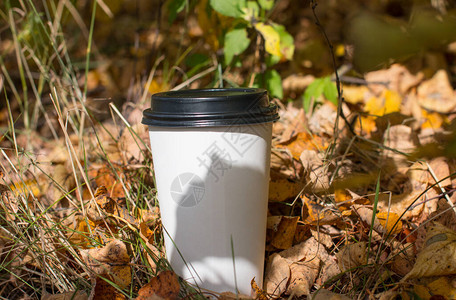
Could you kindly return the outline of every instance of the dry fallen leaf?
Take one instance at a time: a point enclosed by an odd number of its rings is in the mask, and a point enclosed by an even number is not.
[[[319,204],[314,201],[303,195],[301,197],[303,203],[301,215],[303,222],[307,224],[316,225],[323,225],[328,224],[332,225],[336,223],[336,221],[340,219],[340,216],[330,209]]]
[[[300,155],[300,160],[304,168],[308,175],[309,182],[314,190],[325,190],[329,188],[329,179],[327,167],[323,162],[324,157],[323,153],[312,150],[303,150]]]
[[[440,276],[456,274],[456,259],[455,255],[456,249],[456,232],[447,228],[439,223],[436,222],[428,228],[424,247],[418,255],[415,264],[412,269],[401,281],[405,281],[411,278],[434,276]]]
[[[387,164],[399,171],[402,171],[402,168],[408,168],[408,164],[406,154],[410,154],[415,148],[417,143],[417,137],[410,127],[403,125],[394,125],[389,128],[385,133],[383,139],[385,142],[385,146],[391,149],[396,149],[393,151],[386,149],[384,150],[384,154],[385,160],[391,159],[393,161],[391,163],[386,160],[386,165]]]
[[[138,296],[136,300],[160,299],[167,300],[173,300],[178,299],[180,288],[179,281],[177,275],[173,272],[168,270],[161,272],[158,276],[154,277],[144,286],[138,291]]]
[[[302,262],[296,262],[291,264],[290,269],[291,275],[289,280],[289,284],[287,289],[286,294],[293,295],[299,297],[310,294],[311,287],[312,288],[320,270],[320,260],[317,256],[313,259],[308,261]]]
[[[111,167],[102,165],[102,166],[93,165],[88,173],[90,180],[94,180],[97,187],[104,186],[111,197],[115,199],[118,198],[125,198],[125,191],[121,183],[118,178],[119,178],[125,181],[125,175],[124,171],[120,168],[115,168],[114,171]]]
[[[294,197],[298,194],[301,188],[301,183],[291,181],[287,179],[272,179],[269,184],[269,201],[281,202]]]
[[[282,294],[286,291],[288,282],[290,277],[290,269],[288,261],[279,254],[275,253],[269,257],[267,266],[266,267],[264,286],[267,293],[274,299],[278,298]]]
[[[277,227],[277,230],[272,238],[271,245],[279,249],[287,249],[291,247],[293,242],[294,237],[297,226],[298,225],[299,217],[291,217],[283,216],[280,220],[280,222]]]
[[[66,292],[58,294],[51,294],[45,291],[43,291],[43,296],[42,294],[41,300],[86,300],[88,299],[88,295],[83,291],[74,291]]]
[[[286,142],[278,144],[277,147],[281,148],[285,148],[289,149],[294,159],[300,161],[300,156],[303,150],[314,150],[321,151],[326,150],[329,145],[328,141],[324,140],[322,137],[315,135],[311,135],[306,132],[300,132],[294,137]]]
[[[386,89],[385,83],[388,83],[387,87],[392,90],[404,94],[408,91],[413,87],[417,86],[424,77],[424,73],[420,72],[416,74],[412,74],[406,67],[398,64],[392,64],[388,69],[384,69],[366,73],[365,78],[369,83],[370,81],[369,87],[374,93],[379,94]]]
[[[347,245],[340,249],[340,250],[336,255],[340,269],[344,271],[358,267],[367,263],[367,242],[360,242],[359,243]]]
[[[128,298],[113,286],[111,284],[100,278],[96,278],[95,285],[91,288],[93,289],[91,295],[93,295],[93,299],[100,300],[125,300]]]
[[[106,277],[123,289],[129,286],[131,282],[131,273],[130,260],[125,243],[119,240],[113,240],[103,247],[99,248],[84,250],[80,250],[81,257],[90,269],[95,273]]]
[[[456,94],[453,89],[450,82],[447,72],[444,70],[439,70],[431,79],[424,82],[419,86],[417,90],[418,102],[424,109],[441,113],[449,113],[453,111],[456,107]]]
[[[109,195],[108,191],[103,185],[97,188],[94,194],[95,199],[89,203],[87,210],[87,216],[89,220],[95,223],[99,223],[103,222],[107,218],[109,214],[114,214],[117,204]]]
[[[310,299],[315,300],[348,300],[353,299],[345,296],[346,295],[339,294],[329,291],[325,289],[321,289],[311,295]]]
[[[217,300],[252,300],[255,299],[251,297],[246,295],[240,294],[236,294],[232,292],[222,292],[218,298],[217,296]]]
[[[260,300],[268,300],[268,297],[266,292],[258,286],[259,285],[255,282],[255,278],[254,277],[251,281],[251,285],[252,289],[255,293],[255,299]]]
[[[395,235],[401,232],[402,228],[402,222],[398,214],[391,212],[381,212],[377,213],[376,218],[378,219],[381,226],[381,232],[379,233],[384,233],[388,235]]]

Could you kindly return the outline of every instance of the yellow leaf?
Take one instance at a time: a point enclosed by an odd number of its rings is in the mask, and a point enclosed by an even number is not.
[[[404,281],[410,278],[416,278],[434,276],[442,276],[456,274],[456,256],[454,255],[456,251],[456,232],[447,228],[439,223],[434,223],[427,231],[424,247],[418,255],[414,266],[410,272],[401,280]]]
[[[271,180],[269,186],[269,201],[280,202],[284,201],[292,197],[296,197],[301,188],[301,183],[292,182],[286,179],[277,179],[275,180]]]
[[[444,297],[446,298],[444,299],[456,299],[456,288],[454,285],[454,279],[452,283],[448,277],[440,277],[427,285],[432,295],[440,295]]]
[[[374,116],[369,116],[365,117],[361,116],[360,121],[355,123],[355,128],[357,132],[361,135],[369,135],[377,129],[376,125],[375,118]]]
[[[220,49],[219,37],[224,35],[224,33],[227,29],[231,27],[232,21],[233,18],[225,16],[209,8],[208,0],[200,0],[196,6],[197,17],[198,25],[202,29],[202,33],[205,39],[207,44],[211,47],[214,52]]]
[[[265,50],[269,53],[273,55],[277,56],[281,58],[282,54],[280,50],[280,37],[279,33],[271,26],[260,22],[256,24],[255,23],[255,28],[260,32],[263,37],[265,41]]]
[[[443,124],[448,123],[448,121],[447,117],[437,112],[429,112],[423,109],[421,109],[422,117],[425,121],[421,126],[422,129],[429,128],[436,129],[441,128]]]
[[[160,82],[160,84],[157,80],[153,79],[148,86],[144,86],[146,87],[144,88],[148,90],[150,94],[153,94],[161,92],[166,91],[169,89],[169,85],[166,83]]]
[[[23,195],[27,195],[31,194],[35,197],[39,197],[43,194],[41,193],[42,189],[42,186],[34,179],[24,181],[16,182],[10,185],[10,187],[13,193],[16,197],[22,194]]]
[[[377,116],[383,116],[383,115],[395,112],[399,112],[402,100],[400,96],[397,92],[389,90],[385,90],[380,98],[375,97],[371,97],[367,102],[365,107],[365,111],[372,115]]]
[[[394,235],[398,234],[402,229],[402,222],[397,214],[392,212],[378,212],[376,216],[380,223],[383,228],[383,231],[386,231],[387,234]]]
[[[364,101],[365,96],[369,91],[369,89],[365,86],[353,86],[349,85],[345,86],[345,84],[343,88],[344,100],[347,102],[353,104],[363,103]]]

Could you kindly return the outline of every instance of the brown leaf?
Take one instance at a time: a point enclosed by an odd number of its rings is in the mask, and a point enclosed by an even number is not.
[[[83,291],[74,291],[66,292],[58,294],[51,294],[45,291],[44,290],[41,300],[86,300],[88,299],[88,295]]]
[[[432,159],[429,163],[430,168],[434,174],[442,187],[451,186],[452,182],[451,184],[450,170],[445,158],[443,157],[439,157]],[[428,181],[433,184],[437,182],[435,180],[429,171],[428,176]]]
[[[99,186],[95,192],[94,197],[95,197],[94,201],[90,201],[89,205],[87,209],[87,216],[91,221],[96,223],[100,223],[104,221],[108,214],[114,214],[117,204],[111,197],[110,199],[107,189],[103,186]]]
[[[434,111],[442,113],[449,113],[453,111],[456,107],[456,95],[451,85],[447,72],[444,70],[439,70],[431,79],[424,82],[419,86],[417,90],[418,102],[423,108],[430,111]]]
[[[308,150],[306,149],[301,152],[300,156],[300,160],[307,174],[308,174],[309,182],[314,190],[326,190],[329,186],[329,180],[327,166],[323,162],[324,157],[323,153],[318,152],[315,150]]]
[[[128,298],[120,292],[120,291],[110,284],[104,280],[100,278],[97,278],[96,281],[95,285],[93,288],[92,295],[93,293],[93,298],[91,299],[102,300],[125,300]]]
[[[286,200],[290,198],[294,198],[299,192],[301,188],[301,184],[296,182],[291,181],[286,179],[276,179],[270,181],[269,186],[269,201],[281,202]]]
[[[371,72],[365,74],[365,79],[369,82],[373,82],[368,86],[377,94],[381,93],[386,88],[383,82],[388,82],[388,88],[389,88],[402,94],[404,94],[408,91],[413,87],[417,86],[424,78],[424,74],[420,72],[416,74],[412,74],[407,68],[401,65],[397,64],[393,64],[390,68]]]
[[[283,143],[288,141],[295,136],[300,132],[302,132],[306,130],[306,122],[307,122],[305,114],[304,109],[301,109],[296,112],[292,109],[288,110],[287,108],[286,113],[295,112],[295,115],[291,116],[290,117],[290,124],[287,124],[287,125],[280,139],[280,143]]]
[[[341,294],[337,294],[333,292],[329,291],[325,289],[320,289],[312,295],[311,299],[314,300],[349,300],[353,298],[345,297],[347,296]]]
[[[291,264],[290,269],[291,274],[290,278],[290,282],[287,289],[286,293],[293,296],[299,297],[310,294],[310,291],[319,273],[320,269],[320,258],[316,257],[306,262],[298,262]]]
[[[119,240],[113,240],[105,246],[100,248],[84,250],[80,250],[81,257],[90,269],[96,274],[105,276],[115,283],[123,289],[129,286],[131,282],[131,273],[130,260],[125,243]]]
[[[435,222],[427,231],[425,243],[424,247],[418,255],[412,270],[401,280],[404,281],[410,278],[414,278],[432,276],[440,276],[456,274],[456,258],[454,254],[456,251],[456,232],[447,228],[439,223]]]
[[[367,259],[367,242],[360,242],[359,243],[347,245],[340,249],[340,251],[336,255],[340,269],[343,271],[347,270],[366,264],[367,262],[366,257]]]
[[[400,171],[408,169],[408,165],[407,158],[404,154],[412,153],[417,145],[417,137],[410,127],[403,125],[394,125],[389,128],[385,133],[383,139],[385,142],[385,146],[396,150],[394,152],[388,149],[384,149],[384,155],[385,159],[387,159],[386,163],[389,167],[390,163],[394,169]],[[388,159],[392,159],[391,163]],[[396,152],[396,151],[403,152],[401,153]]]
[[[220,296],[216,299],[221,300],[252,300],[255,299],[251,297],[246,295],[240,294],[236,294],[232,292],[224,292],[220,294]]]
[[[95,184],[99,187],[101,186],[105,186],[107,191],[112,198],[125,198],[125,191],[121,183],[118,178],[125,180],[125,172],[120,168],[115,168],[114,171],[111,167],[105,166],[99,166],[93,165],[89,171],[88,174],[90,180],[94,180]]]
[[[281,295],[286,291],[287,286],[290,276],[290,270],[289,265],[287,260],[278,254],[276,253],[269,257],[268,262],[266,269],[265,276],[265,280],[264,284],[266,292],[274,299],[278,298]]]
[[[279,249],[286,249],[292,246],[293,241],[298,222],[299,217],[289,217],[283,216],[281,219],[276,232],[270,244]]]
[[[132,161],[141,162],[144,160],[144,152],[147,149],[145,145],[147,141],[148,133],[148,126],[141,124],[136,124],[131,127],[132,132],[127,128],[123,131],[122,135],[119,140],[119,147],[124,153],[125,157],[125,161],[130,162]]]
[[[168,270],[161,272],[158,276],[154,277],[144,286],[138,291],[138,295],[137,300],[143,300],[158,299],[171,300],[178,299],[180,288],[180,284],[177,275],[173,272]]]

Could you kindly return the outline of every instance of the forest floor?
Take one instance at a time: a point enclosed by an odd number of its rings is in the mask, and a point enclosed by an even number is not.
[[[451,4],[432,7],[433,14],[410,11],[406,5],[371,4],[355,19],[349,12],[362,9],[359,1],[347,1],[347,7],[322,0],[313,10],[288,0],[278,1],[254,22],[221,14],[215,0],[194,3],[182,10],[171,5],[186,1],[81,1],[52,3],[12,2],[1,3],[0,86],[0,298],[5,299],[201,299],[207,297],[229,299],[456,299],[456,153],[456,41],[446,36],[447,24],[452,28],[456,14]],[[150,106],[150,94],[173,89],[215,87],[257,86],[269,89],[271,101],[279,106],[280,120],[273,124],[264,281],[262,288],[252,279],[254,297],[200,290],[176,275],[166,261],[147,125],[141,125],[142,111]],[[222,48],[220,34],[241,27],[248,33],[246,46],[232,51]],[[275,50],[270,28],[281,34]],[[380,42],[365,38],[373,27]],[[273,21],[286,27],[286,34],[277,27],[267,27]],[[435,31],[415,32],[421,23]],[[219,11],[206,14],[209,1]],[[267,0],[257,2],[268,8]],[[167,20],[175,12],[175,20]]]

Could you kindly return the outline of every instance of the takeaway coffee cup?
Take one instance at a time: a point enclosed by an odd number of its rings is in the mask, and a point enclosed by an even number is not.
[[[152,95],[151,108],[144,111],[142,123],[149,126],[149,131],[155,176],[164,234],[167,259],[176,273],[200,288],[218,292],[230,291],[251,294],[251,281],[253,277],[261,287],[263,278],[268,191],[272,122],[278,120],[277,107],[270,103],[265,89],[205,89],[165,92]]]

